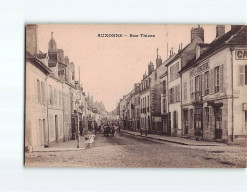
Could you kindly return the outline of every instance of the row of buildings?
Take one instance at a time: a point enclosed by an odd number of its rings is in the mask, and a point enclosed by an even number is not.
[[[88,130],[94,128],[95,122],[99,125],[102,119],[107,118],[107,113],[102,102],[93,101],[93,97],[85,94],[79,80],[75,81],[75,64],[69,60],[69,56],[64,56],[64,52],[62,49],[58,49],[56,42],[53,37],[53,33],[51,33],[51,38],[48,44],[48,53],[44,53],[38,50],[38,25],[26,25],[26,81],[25,88],[26,92],[25,97],[25,147],[26,151],[31,151],[40,147],[48,147],[53,142],[64,142],[75,138],[79,135],[76,133],[86,134]]]
[[[160,134],[168,136],[176,136],[189,137],[194,139],[230,142],[240,140],[244,140],[247,136],[247,26],[237,25],[232,25],[231,30],[225,33],[225,25],[217,25],[216,30],[216,38],[210,43],[204,43],[204,29],[200,26],[191,29],[191,41],[184,49],[181,44],[177,53],[171,51],[167,60],[163,63],[157,49],[156,68],[151,61],[148,65],[148,74],[145,73],[141,82],[134,84],[134,88],[120,99],[117,107],[121,128],[137,131],[146,131],[149,133]]]

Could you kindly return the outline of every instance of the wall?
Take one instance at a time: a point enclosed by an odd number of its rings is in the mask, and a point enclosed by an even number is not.
[[[43,147],[45,143],[47,140],[48,135],[46,134],[48,133],[47,129],[47,107],[46,100],[47,96],[46,92],[44,98],[46,99],[40,103],[38,101],[37,83],[37,79],[45,84],[45,89],[47,88],[46,83],[46,75],[27,60],[26,65],[26,99],[25,122],[25,146],[31,147],[30,148],[30,149],[38,147]],[[40,125],[40,120],[42,120],[42,122]],[[43,123],[43,120],[45,120],[45,123]]]
[[[64,136],[63,129],[63,113],[62,94],[62,82],[52,76],[49,76],[47,82],[48,92],[49,96],[48,105],[49,127],[49,141],[51,142],[58,141],[63,141]],[[57,115],[58,123],[58,130],[56,133],[55,126],[55,115]],[[51,97],[50,94],[50,89],[49,85],[50,86],[52,87],[53,97],[53,102],[51,102],[49,101]]]
[[[234,107],[233,105],[234,111],[234,132],[233,132],[235,137],[247,137],[247,128],[245,128],[245,113],[243,110],[243,103],[247,103],[247,85],[244,85],[240,86],[239,83],[238,78],[239,80],[239,65],[247,65],[247,60],[241,60],[236,58],[236,50],[239,49],[247,49],[247,47],[241,47],[243,48],[238,47],[237,46],[233,52],[232,50],[233,58],[233,82],[234,102]],[[230,131],[229,134],[230,135],[231,135]]]
[[[169,111],[171,114],[171,129],[172,135],[180,135],[182,134],[181,129],[181,102],[182,101],[170,104],[169,105]],[[181,58],[180,58],[176,60],[168,66],[168,90],[175,86],[180,85],[180,91],[181,89],[181,77],[179,77],[176,79],[172,81],[170,79],[170,75],[171,75],[170,71],[170,67],[171,67],[177,63],[179,63],[179,69],[177,70],[178,72],[181,68]],[[174,119],[173,114],[174,111],[177,111],[178,117],[178,126],[177,130],[174,129],[174,125],[173,123]],[[180,97],[181,99],[181,94]]]

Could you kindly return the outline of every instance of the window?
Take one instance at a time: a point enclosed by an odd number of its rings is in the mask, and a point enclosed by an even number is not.
[[[49,101],[50,105],[53,105],[53,96],[52,87],[53,86],[49,85]]]
[[[166,80],[164,80],[163,83],[163,94],[166,95]]]
[[[199,75],[195,77],[195,91],[197,92],[201,91],[201,79],[200,75]]]
[[[45,88],[45,83],[43,82],[41,82],[41,86],[42,98],[42,104],[47,104],[45,103],[46,101]]]
[[[149,112],[149,97],[148,95],[148,99],[147,102],[148,100],[147,105],[148,105],[147,108],[147,112]]]
[[[37,80],[37,85],[38,99],[38,103],[41,103],[41,95],[40,82],[41,81]]]
[[[163,113],[166,113],[166,99],[164,97],[163,102]]]
[[[245,130],[247,130],[247,111],[245,111]]]
[[[245,85],[247,85],[247,65],[245,65]]]
[[[184,96],[183,97],[186,102],[187,98],[187,82],[184,82],[183,85],[183,94]]]
[[[220,79],[220,75],[219,66],[215,68],[215,74],[214,72],[215,79],[214,77],[215,84],[214,82],[215,89],[215,93],[218,92],[219,92]]]
[[[205,92],[204,90],[204,95],[208,95],[209,93],[209,72],[208,71],[204,73],[204,86]]]
[[[170,67],[170,81],[172,81],[178,78],[179,76],[179,72],[178,74],[179,68],[179,62],[176,63],[176,64]]]

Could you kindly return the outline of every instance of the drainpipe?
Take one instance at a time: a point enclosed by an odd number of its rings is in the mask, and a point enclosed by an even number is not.
[[[232,75],[231,73],[232,79],[232,143],[234,140],[234,112],[233,114],[234,110],[234,100],[233,85],[233,54],[234,56],[233,51],[234,53],[234,48],[230,48],[231,52],[231,67]]]
[[[48,100],[49,100],[48,96],[49,92],[47,81],[48,76],[47,75],[45,79],[46,81],[46,86],[47,84],[46,89],[48,89],[47,91],[48,91],[46,100],[47,102],[46,101],[47,105],[46,103],[47,107],[47,128],[48,132],[47,130],[48,134],[48,143],[47,147],[48,147],[50,142],[49,137],[49,121],[48,108]]]
[[[64,104],[63,93],[64,83],[66,82],[63,82],[62,85],[62,92],[61,96],[62,102],[61,102],[63,113],[63,140],[65,143],[65,139],[64,126]]]

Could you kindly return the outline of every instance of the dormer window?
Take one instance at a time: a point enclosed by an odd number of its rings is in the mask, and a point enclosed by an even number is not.
[[[200,48],[201,47],[197,46],[196,53],[196,58],[197,60],[200,56]]]

